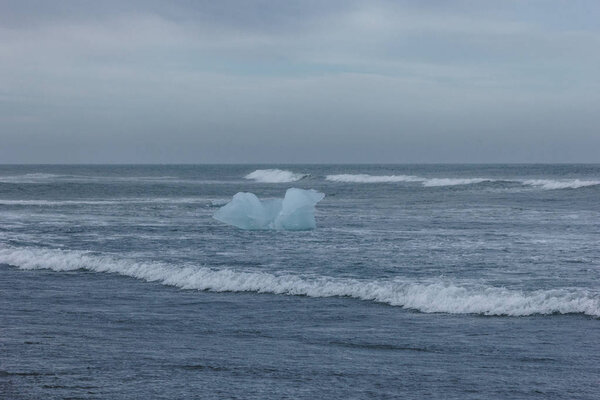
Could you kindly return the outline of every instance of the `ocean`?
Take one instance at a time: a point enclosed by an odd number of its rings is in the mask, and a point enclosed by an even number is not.
[[[0,399],[486,399],[596,399],[600,397],[600,165],[8,165],[0,166]],[[262,199],[281,198],[288,188],[314,189],[326,195],[316,206],[316,230],[238,230],[211,217],[238,192],[252,192]]]

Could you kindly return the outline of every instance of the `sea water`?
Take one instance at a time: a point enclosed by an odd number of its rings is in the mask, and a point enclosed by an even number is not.
[[[597,399],[600,369],[600,165],[365,165],[0,166],[0,398],[15,399],[172,399],[176,398],[311,399],[395,398],[486,399],[526,398]],[[280,198],[289,187],[315,190],[326,195],[315,207],[316,230],[240,230],[211,218],[238,192],[252,192],[262,199]]]

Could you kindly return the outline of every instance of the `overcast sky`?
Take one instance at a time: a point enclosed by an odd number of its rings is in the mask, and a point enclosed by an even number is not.
[[[433,1],[212,1],[96,0],[92,1],[0,0],[0,163],[106,163],[321,162],[600,162],[600,1]]]

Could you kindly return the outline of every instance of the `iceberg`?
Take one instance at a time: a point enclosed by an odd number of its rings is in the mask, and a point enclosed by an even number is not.
[[[316,203],[323,199],[325,195],[313,189],[307,190],[296,188],[291,188],[286,191],[285,197],[281,199],[260,200],[254,193],[240,192],[234,195],[231,201],[219,209],[212,217],[219,221],[246,230],[265,230],[269,229],[280,230],[308,230],[316,228],[316,223],[314,215]]]

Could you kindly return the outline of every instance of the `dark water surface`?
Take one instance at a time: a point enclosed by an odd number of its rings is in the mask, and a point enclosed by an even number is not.
[[[524,398],[597,399],[600,376],[600,165],[396,165],[229,166],[0,166],[0,399],[145,399],[149,398],[332,399],[392,398],[489,399]],[[312,231],[244,231],[219,223],[210,216],[236,192],[250,191],[262,198],[282,197],[288,187],[314,188],[327,195],[317,206],[317,229]]]

